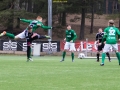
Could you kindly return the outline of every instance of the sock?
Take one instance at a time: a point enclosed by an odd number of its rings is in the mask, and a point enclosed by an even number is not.
[[[71,55],[73,61],[74,59],[74,53],[72,51]]]
[[[66,52],[64,51],[62,55],[63,59],[65,58]]]
[[[102,62],[104,65],[104,62],[106,55],[105,53],[102,53]]]
[[[97,59],[99,62],[99,58],[100,54],[98,52],[97,54]]]
[[[30,57],[31,59],[32,50],[30,45]]]
[[[116,55],[118,59],[120,65],[120,56],[119,52],[116,52]]]
[[[27,46],[27,58],[31,58],[31,47],[29,46]]]
[[[12,39],[16,38],[15,37],[15,35],[10,33],[8,33],[4,34]]]
[[[110,54],[107,52],[106,54],[109,60],[112,60],[110,58]]]

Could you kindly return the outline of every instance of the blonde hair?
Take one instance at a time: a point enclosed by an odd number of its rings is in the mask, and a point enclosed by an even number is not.
[[[37,19],[42,19],[42,17],[41,16],[37,16],[36,20]]]
[[[114,23],[114,19],[113,21],[112,19],[108,21],[108,26],[112,25],[113,26],[115,27]]]

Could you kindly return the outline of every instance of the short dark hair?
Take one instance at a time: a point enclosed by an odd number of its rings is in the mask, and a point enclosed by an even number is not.
[[[32,27],[30,26],[28,26],[28,30],[32,29]]]

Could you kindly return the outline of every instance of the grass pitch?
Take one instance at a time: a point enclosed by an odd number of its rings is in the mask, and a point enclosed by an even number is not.
[[[96,60],[94,59],[77,59],[77,57],[75,58],[75,62],[72,62],[70,56],[66,56],[66,58],[64,62],[59,62],[61,59],[61,57],[57,56],[51,56],[37,57],[33,57],[34,61],[32,62],[26,62],[26,56],[2,56],[1,54],[0,59],[0,90],[120,90],[120,67],[117,60],[112,60],[112,62],[108,62],[108,61],[106,58],[105,65],[106,66],[100,66],[100,62],[96,62]]]

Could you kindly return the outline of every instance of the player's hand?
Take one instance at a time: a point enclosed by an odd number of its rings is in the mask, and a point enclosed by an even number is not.
[[[32,38],[36,36],[38,34],[36,33],[32,33],[34,34],[30,37]]]
[[[73,43],[73,40],[69,41],[72,43]]]
[[[106,41],[103,43],[106,44]]]
[[[101,44],[102,43],[97,44],[100,46]]]
[[[51,27],[51,29],[54,29],[56,27]]]
[[[66,41],[66,38],[63,40]]]
[[[97,43],[99,43],[99,40],[97,40]]]
[[[20,17],[17,17],[17,20],[20,20]]]

